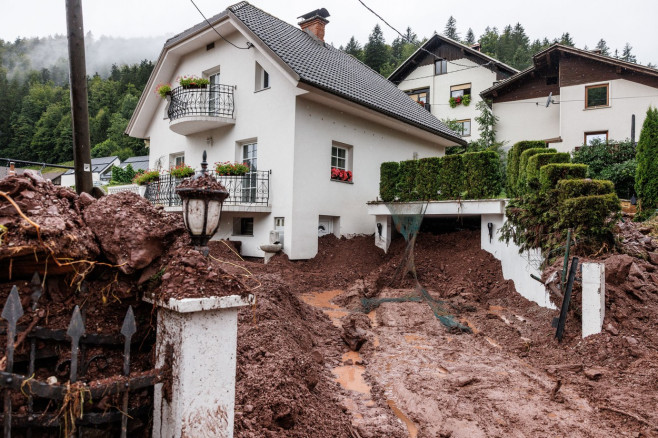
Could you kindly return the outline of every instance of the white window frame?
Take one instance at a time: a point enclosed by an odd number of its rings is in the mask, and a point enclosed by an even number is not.
[[[255,62],[255,87],[254,91],[257,92],[269,89],[271,85],[271,79],[269,73],[257,62]]]
[[[463,120],[456,120],[455,122],[460,124],[461,128],[459,132],[461,136],[466,137],[466,136],[470,136],[472,132],[472,123],[471,119],[465,119]],[[466,122],[468,123],[468,133],[464,133],[465,131],[464,127]]]
[[[185,164],[185,153],[183,152],[178,152],[180,153],[176,153],[170,154],[169,161],[169,168],[173,168],[181,164]]]

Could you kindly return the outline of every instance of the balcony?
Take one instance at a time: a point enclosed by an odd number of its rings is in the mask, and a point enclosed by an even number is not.
[[[197,88],[193,89],[178,87],[172,90],[169,105],[167,111],[171,130],[182,135],[188,135],[234,124],[234,86],[217,84],[219,85],[211,85],[207,88]]]
[[[223,205],[223,211],[248,212],[271,212],[271,207],[269,200],[270,171],[255,171],[239,176],[217,175],[213,172],[207,172],[213,176],[225,187],[229,194]],[[148,184],[144,196],[155,205],[162,205],[169,211],[181,211],[182,202],[179,196],[175,193],[175,188],[184,180],[170,175],[161,175],[159,181]]]

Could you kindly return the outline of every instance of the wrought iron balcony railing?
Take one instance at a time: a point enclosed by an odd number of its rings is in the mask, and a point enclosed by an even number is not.
[[[217,175],[213,172],[208,172],[213,176],[225,187],[230,196],[224,201],[224,205],[244,205],[244,204],[265,206],[269,206],[269,191],[270,175],[271,171],[253,171],[240,176],[235,176]],[[145,196],[152,204],[170,207],[182,206],[182,202],[179,196],[175,192],[175,188],[184,180],[181,178],[176,178],[169,175],[161,175],[159,180],[148,184],[146,188]]]
[[[206,88],[196,88],[192,89],[180,87],[174,88],[171,93],[171,98],[168,110],[168,116],[171,121],[182,117],[191,116],[225,117],[230,118],[234,118],[234,86],[218,84],[219,85],[211,85]]]

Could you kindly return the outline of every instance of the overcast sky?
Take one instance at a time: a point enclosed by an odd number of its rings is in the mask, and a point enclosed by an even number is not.
[[[630,43],[639,62],[658,64],[658,0],[557,0],[549,1],[503,0],[496,2],[489,0],[454,1],[410,0],[399,2],[362,0],[401,32],[409,25],[421,37],[430,35],[435,31],[441,33],[449,16],[454,16],[462,37],[470,26],[478,38],[487,26],[496,26],[501,29],[508,24],[522,23],[530,39],[547,37],[553,39],[568,31],[578,47],[593,47],[601,37],[606,40],[610,48],[621,50],[626,42]],[[163,36],[177,33],[203,20],[189,0],[83,0],[83,7],[85,31],[91,31],[95,37],[106,36],[125,37]],[[291,24],[297,23],[297,16],[324,6],[331,15],[325,39],[337,47],[346,43],[353,34],[362,45],[377,22],[381,24],[388,43],[397,35],[356,0],[251,0],[252,4]],[[17,37],[45,36],[66,33],[65,0],[27,0],[15,1],[1,0],[0,39],[13,41]],[[194,0],[208,18],[234,3],[215,0]]]

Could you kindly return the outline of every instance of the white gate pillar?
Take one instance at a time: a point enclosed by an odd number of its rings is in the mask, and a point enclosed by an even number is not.
[[[376,215],[375,243],[377,247],[382,248],[386,254],[391,243],[392,233],[392,217],[389,215]]]
[[[178,438],[182,436],[233,438],[237,336],[237,320],[239,308],[254,303],[254,298],[251,294],[245,298],[235,295],[222,297],[171,299],[166,303],[158,302],[156,352],[156,367],[171,366],[171,376],[162,383],[155,385],[154,393],[153,437]]]
[[[590,335],[601,333],[605,313],[605,265],[602,263],[582,263],[582,337],[584,338]]]

